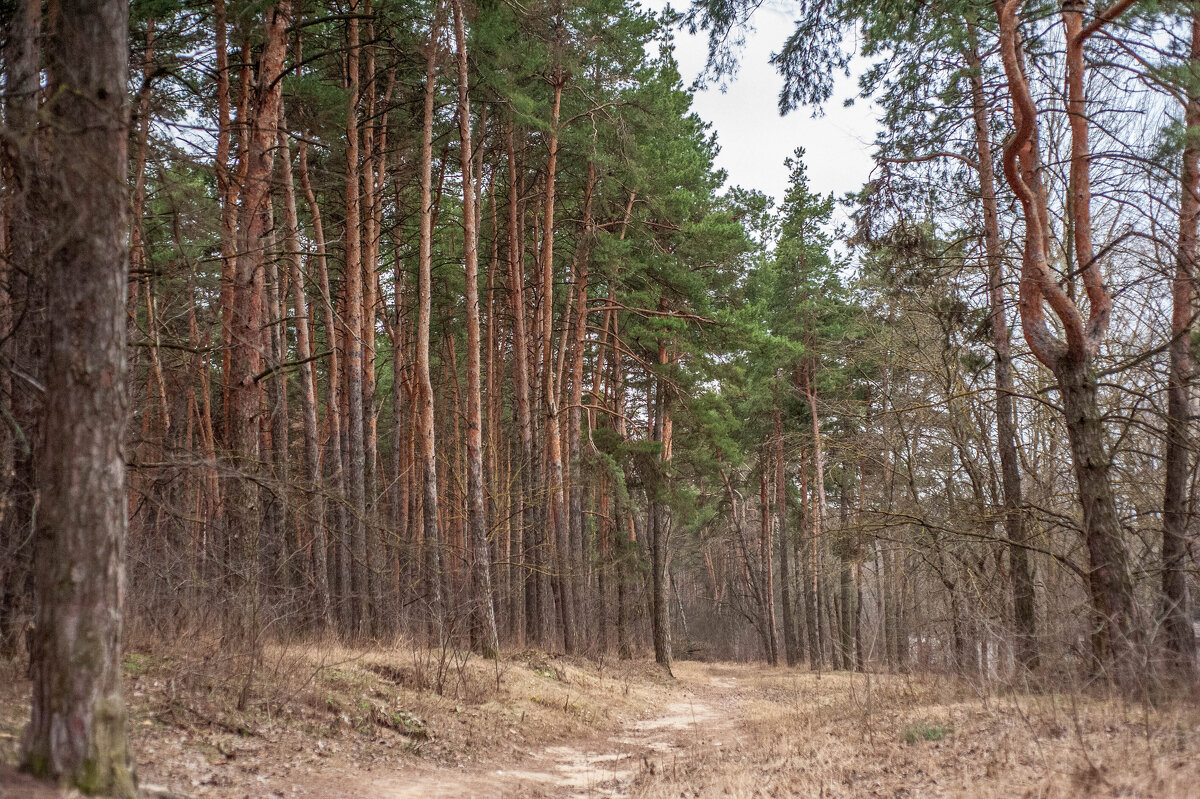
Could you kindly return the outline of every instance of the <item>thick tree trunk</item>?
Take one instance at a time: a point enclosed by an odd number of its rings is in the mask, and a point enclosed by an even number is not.
[[[120,645],[127,518],[123,445],[128,410],[125,305],[128,263],[127,130],[128,5],[120,0],[64,0],[51,18],[47,42],[48,118],[53,138],[48,167],[54,191],[45,197],[45,217],[30,221],[56,230],[55,247],[48,261],[45,434],[41,441],[37,472],[41,502],[36,528],[36,580],[38,605],[31,663],[33,690],[31,718],[22,743],[22,764],[29,771],[93,795],[134,797],[135,783],[122,696]]]
[[[1099,664],[1111,666],[1118,681],[1134,680],[1138,674],[1141,639],[1126,548],[1122,539],[1122,527],[1110,481],[1111,461],[1105,445],[1103,422],[1097,400],[1097,382],[1089,364],[1063,358],[1056,370],[1082,510],[1084,534],[1089,556],[1089,587],[1097,623],[1093,630],[1093,648]]]

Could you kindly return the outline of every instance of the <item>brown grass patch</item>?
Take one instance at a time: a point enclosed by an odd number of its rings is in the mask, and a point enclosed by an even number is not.
[[[690,797],[1080,797],[1192,797],[1200,794],[1200,710],[1192,704],[1141,705],[1124,701],[1066,694],[1035,695],[986,691],[951,680],[746,669],[724,667],[712,673],[735,677],[742,687],[737,703],[742,720],[736,736],[700,747],[674,763],[643,769],[632,794],[643,799]]]
[[[648,662],[592,662],[531,652],[510,653],[499,663],[452,652],[443,657],[404,643],[385,649],[353,649],[334,644],[272,645],[250,673],[247,660],[221,655],[213,642],[131,652],[124,661],[133,743],[141,779],[184,795],[226,798],[283,796],[392,795],[396,785],[469,785],[477,795],[556,796],[570,791],[571,758],[584,761],[587,789],[605,795],[601,778],[631,757],[636,777],[613,780],[612,789],[647,799],[686,797],[1186,797],[1200,795],[1200,708],[1186,702],[1139,703],[1080,693],[1031,694],[969,685],[956,680],[770,669],[755,665],[676,663],[676,682]],[[0,766],[15,763],[17,741],[28,711],[28,684],[16,667],[0,665]],[[15,789],[11,772],[0,771],[0,796]],[[537,777],[522,782],[522,768]]]
[[[409,769],[462,768],[491,761],[520,759],[550,743],[618,729],[622,720],[658,706],[669,698],[673,686],[655,667],[643,663],[615,665],[530,652],[510,653],[499,662],[482,660],[461,651],[433,652],[402,641],[388,648],[355,649],[327,642],[268,646],[258,662],[222,653],[216,641],[191,641],[125,653],[125,688],[139,779],[190,796],[233,797],[286,795],[330,796],[342,785],[375,773],[395,775]],[[0,765],[16,764],[19,735],[28,717],[29,684],[16,665],[0,663],[0,741]],[[0,797],[10,786],[0,781]]]

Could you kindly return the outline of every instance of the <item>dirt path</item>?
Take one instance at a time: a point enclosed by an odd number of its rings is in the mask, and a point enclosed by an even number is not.
[[[653,773],[670,769],[711,749],[726,745],[739,720],[738,706],[741,690],[736,677],[723,675],[708,667],[694,670],[680,682],[680,698],[652,716],[624,720],[616,733],[549,746],[517,762],[463,770],[445,767],[365,779],[346,793],[369,799],[458,799],[504,797],[553,797],[557,799],[592,799],[596,797],[628,797],[635,777],[643,768]]]

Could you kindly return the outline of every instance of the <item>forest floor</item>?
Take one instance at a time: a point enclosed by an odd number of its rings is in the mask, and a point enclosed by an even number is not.
[[[157,797],[406,799],[413,797],[665,798],[670,797],[1193,797],[1200,794],[1200,707],[1187,703],[1140,703],[1079,693],[1019,692],[943,678],[813,672],[748,664],[676,663],[674,681],[649,662],[586,661],[531,652],[509,655],[501,664],[449,653],[440,658],[420,649],[357,651],[334,646],[272,647],[247,683],[245,664],[193,644],[193,654],[131,652],[125,662],[134,750],[141,782]],[[56,796],[21,779],[11,770],[28,707],[29,685],[16,668],[1,664],[0,711],[0,799],[41,799]]]

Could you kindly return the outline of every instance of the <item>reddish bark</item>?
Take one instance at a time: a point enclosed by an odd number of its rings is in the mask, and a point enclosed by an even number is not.
[[[466,323],[466,418],[467,422],[466,443],[468,534],[472,568],[471,637],[473,647],[487,657],[495,657],[499,650],[492,590],[483,479],[482,404],[479,300],[477,201],[472,170],[473,153],[472,148],[465,24],[461,0],[451,0],[454,22],[458,84],[458,112],[463,200]]]

